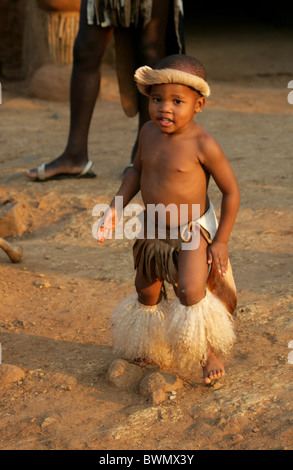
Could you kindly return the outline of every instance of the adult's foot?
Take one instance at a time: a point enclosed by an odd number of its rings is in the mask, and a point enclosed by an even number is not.
[[[40,172],[37,168],[29,171],[26,174],[27,177],[32,180],[47,180],[56,177],[64,175],[72,176],[76,176],[80,175],[88,163],[87,158],[77,163],[72,159],[68,158],[63,155],[62,155],[51,162],[43,166],[42,173],[42,178],[40,178]]]
[[[206,365],[203,368],[203,379],[205,384],[209,384],[214,380],[218,379],[224,376],[225,372],[224,367],[224,365],[220,357],[216,354],[210,353],[208,357]]]

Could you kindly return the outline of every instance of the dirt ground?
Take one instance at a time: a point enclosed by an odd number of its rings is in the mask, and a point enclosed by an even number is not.
[[[293,106],[288,103],[288,82],[293,79],[292,47],[293,33],[286,29],[265,25],[233,28],[202,30],[187,35],[187,52],[198,57],[207,67],[212,94],[199,120],[219,142],[230,160],[239,181],[242,199],[238,218],[229,243],[231,261],[238,290],[238,306],[235,313],[236,342],[226,364],[226,376],[211,387],[203,386],[200,369],[184,382],[181,388],[159,405],[152,404],[136,390],[117,389],[107,381],[106,374],[114,358],[109,335],[109,319],[116,304],[127,295],[134,293],[131,242],[127,240],[114,240],[99,246],[92,236],[92,209],[98,203],[109,203],[120,183],[123,170],[128,163],[138,121],[125,117],[120,105],[114,74],[106,68],[103,93],[97,104],[91,128],[89,149],[98,177],[90,180],[71,180],[37,183],[27,181],[24,172],[59,155],[67,140],[69,104],[43,101],[28,96],[26,82],[2,82],[0,142],[0,209],[14,205],[17,229],[22,234],[7,240],[24,247],[24,258],[21,264],[12,264],[4,253],[0,250],[0,341],[2,348],[0,395],[0,449],[9,450],[93,449],[98,450],[213,450],[292,449],[293,436],[292,423],[293,364],[288,358],[288,343],[293,340],[292,291],[293,214],[292,205],[292,142]],[[220,195],[215,185],[211,183],[210,196],[219,214]],[[107,95],[107,86],[111,88],[111,100]]]

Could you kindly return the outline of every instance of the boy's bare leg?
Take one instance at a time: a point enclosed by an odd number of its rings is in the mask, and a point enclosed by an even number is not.
[[[113,28],[102,28],[95,25],[87,25],[87,0],[82,0],[80,15],[80,26],[74,49],[74,62],[71,80],[70,101],[70,127],[68,141],[64,152],[57,158],[45,166],[45,176],[48,178],[60,174],[79,174],[83,169],[88,161],[88,137],[91,119],[100,88],[101,68],[101,61],[108,43],[113,34]],[[38,175],[36,170],[32,170],[26,174],[30,179],[35,179]]]
[[[142,304],[148,306],[152,306],[157,305],[161,301],[162,297],[162,288],[163,282],[157,279],[151,281],[143,275],[137,272],[135,281],[135,285],[138,296],[138,301]]]
[[[195,250],[181,250],[178,259],[178,284],[176,292],[182,305],[191,306],[201,301],[205,296],[205,285],[208,272],[207,255],[207,243],[201,235],[199,247]],[[224,365],[219,355],[214,352],[210,351],[207,362],[203,368],[203,375],[204,383],[208,384],[213,380],[220,378],[224,375]]]

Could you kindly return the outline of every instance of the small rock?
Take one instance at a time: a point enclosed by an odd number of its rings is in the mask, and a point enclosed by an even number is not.
[[[0,208],[1,230],[1,237],[5,238],[12,237],[20,236],[27,230],[26,221],[26,209],[23,204],[16,202],[9,202]]]
[[[50,283],[49,282],[37,283],[39,282],[34,282],[34,285],[39,288],[42,289],[47,289],[51,287],[52,287]]]
[[[152,394],[154,391],[159,390],[165,390],[166,384],[166,382],[162,374],[158,372],[156,372],[148,375],[140,382],[139,389],[140,394],[144,396],[148,396]]]
[[[54,113],[49,117],[52,119],[59,119],[59,114],[60,113],[56,112]]]
[[[61,373],[56,373],[52,382],[52,385],[56,387],[56,388],[60,388],[64,390],[71,391],[74,386],[76,385],[77,381],[78,380],[74,377]]]
[[[50,417],[44,418],[46,419],[42,422],[41,427],[43,429],[50,425],[55,423],[57,422],[57,418],[52,416],[48,416]]]
[[[166,399],[166,393],[161,389],[157,389],[159,390],[154,390],[151,394],[149,400],[150,404],[155,405],[153,406],[158,405],[165,401]]]
[[[144,373],[142,368],[133,364],[131,364],[126,361],[121,359],[117,359],[112,362],[108,370],[106,377],[109,383],[113,385],[117,388],[123,390],[131,389],[133,390],[138,388],[140,382],[143,377]]]
[[[1,364],[0,367],[0,383],[3,384],[8,384],[20,381],[20,380],[24,379],[25,375],[25,373],[20,367],[8,364]]]
[[[141,382],[139,388],[139,392],[144,396],[148,396],[156,390],[162,390],[165,392],[174,392],[179,389],[183,387],[183,381],[174,375],[172,374],[160,372],[155,372],[146,376]]]
[[[225,386],[224,385],[224,384],[218,381],[217,381],[211,385],[213,389],[219,389]]]
[[[242,441],[244,439],[243,435],[239,434],[235,434],[237,435],[232,436],[232,440],[234,443]]]

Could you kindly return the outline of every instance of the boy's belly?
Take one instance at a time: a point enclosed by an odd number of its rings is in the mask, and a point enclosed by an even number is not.
[[[157,218],[163,220],[166,215],[166,225],[171,227],[180,226],[203,215],[209,206],[209,202],[206,192],[206,186],[199,188],[192,187],[190,184],[179,188],[175,185],[165,184],[152,184],[148,183],[147,185],[141,184],[141,193],[143,201],[147,209],[157,214]]]

